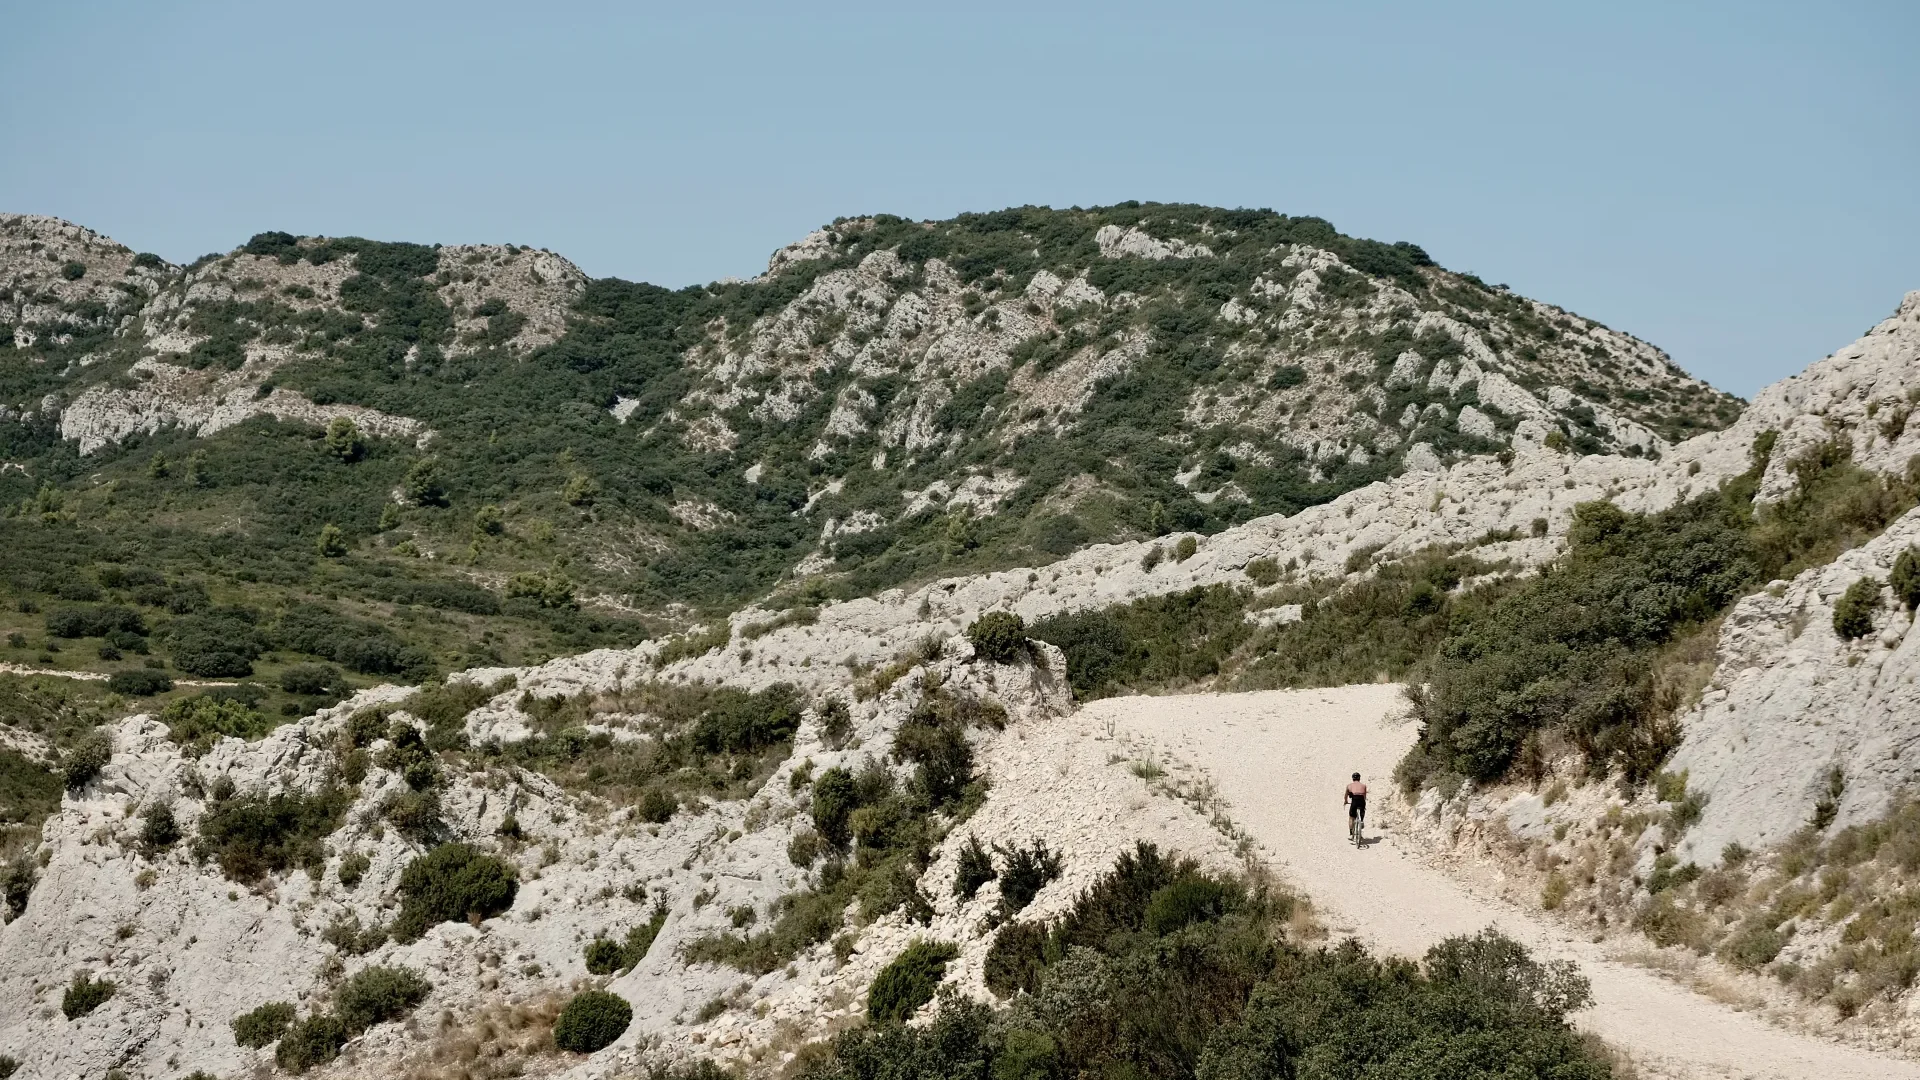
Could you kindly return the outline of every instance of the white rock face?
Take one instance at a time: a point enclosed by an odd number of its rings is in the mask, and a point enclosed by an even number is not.
[[[245,368],[234,372],[198,371],[148,358],[135,363],[133,371],[147,377],[137,389],[123,389],[103,384],[89,389],[60,414],[61,437],[76,441],[85,455],[137,432],[150,434],[174,425],[206,437],[260,415],[324,426],[336,418],[350,418],[366,435],[421,439],[428,432],[424,424],[410,418],[395,416],[366,407],[340,404],[318,405],[298,392],[277,388],[263,396],[259,393],[263,370]]]
[[[1096,231],[1094,239],[1102,255],[1110,258],[1131,257],[1159,260],[1171,258],[1180,259],[1211,256],[1213,252],[1204,244],[1191,243],[1178,239],[1162,240],[1136,227],[1123,228],[1110,224],[1103,226]]]
[[[1836,806],[1835,829],[1877,818],[1920,777],[1920,644],[1912,616],[1883,589],[1872,632],[1854,641],[1843,640],[1833,627],[1834,605],[1844,591],[1863,577],[1885,582],[1897,555],[1920,541],[1920,509],[1908,513],[1872,542],[1740,602],[1725,618],[1718,646],[1718,671],[1697,707],[1684,716],[1685,739],[1668,768],[1688,771],[1690,788],[1710,795],[1702,821],[1688,833],[1681,850],[1703,865],[1713,864],[1729,841],[1755,849],[1782,841],[1812,820],[1817,802],[1829,796],[1830,774],[1838,769],[1844,785]]]

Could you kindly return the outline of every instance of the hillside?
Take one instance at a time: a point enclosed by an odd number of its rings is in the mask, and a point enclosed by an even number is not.
[[[776,253],[761,277],[675,291],[586,275],[554,253],[507,245],[437,247],[263,233],[238,250],[176,268],[59,220],[0,218],[0,440],[0,541],[14,552],[4,584],[16,609],[111,600],[135,606],[160,643],[169,595],[247,609],[265,632],[247,664],[201,665],[204,677],[278,673],[272,657],[327,660],[372,677],[516,662],[643,639],[759,598],[807,606],[963,572],[1046,563],[1091,544],[1227,526],[1316,504],[1404,470],[1551,440],[1578,453],[1664,454],[1675,440],[1729,423],[1739,403],[1682,374],[1652,345],[1433,265],[1418,248],[1344,237],[1318,218],[1149,204],[1070,212],[1028,208],[920,224],[886,216],[844,220]],[[61,648],[29,611],[1,628],[24,636],[7,661],[112,671],[136,662],[97,659],[92,642]],[[325,643],[358,635],[386,643],[359,656]],[[282,613],[297,607],[314,633],[289,632]]]
[[[1476,1016],[1486,1052],[1601,1078],[1605,1057],[1564,1024],[1579,984],[1493,939],[1444,942],[1414,984],[1356,950],[1323,951],[1311,906],[1274,879],[1213,785],[1074,707],[1123,692],[1410,681],[1432,687],[1403,776],[1422,823],[1450,836],[1500,836],[1516,883],[1612,860],[1560,888],[1566,917],[1649,933],[1711,954],[1772,925],[1706,891],[1729,844],[1777,891],[1859,852],[1783,862],[1899,810],[1900,770],[1855,732],[1749,743],[1733,709],[1800,723],[1811,683],[1839,683],[1902,731],[1901,698],[1874,698],[1873,671],[1902,672],[1899,593],[1874,594],[1867,635],[1798,634],[1861,575],[1888,575],[1915,526],[1920,293],[1864,339],[1738,408],[1642,343],[1306,218],[1129,205],[1097,211],[1012,211],[940,223],[846,220],[776,254],[762,278],[678,291],[587,278],[550,252],[257,235],[240,251],[176,269],[49,219],[6,219],[9,311],[5,663],[93,678],[0,675],[1,962],[0,1053],[38,1076],[317,1069],[320,1076],[626,1075],[673,1063],[836,1078],[912,1057],[928,1076],[966,1069],[1194,1074],[1198,1053],[1247,1053],[1320,978],[1414,994],[1392,1029],[1418,1046],[1434,1016]],[[1806,935],[1772,970],[1812,1001],[1905,1000],[1835,959],[1839,930]],[[632,1005],[616,1041],[591,1055],[554,1046],[559,1006],[585,987],[610,989]],[[1374,1015],[1359,1004],[1299,1036],[1333,1054]],[[930,1028],[898,1028],[941,984],[954,993]],[[1223,1003],[1165,1018],[1150,1004],[1189,991]],[[1808,813],[1824,832],[1778,843]]]

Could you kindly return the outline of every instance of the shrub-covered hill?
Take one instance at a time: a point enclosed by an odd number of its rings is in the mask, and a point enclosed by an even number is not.
[[[1045,562],[1092,543],[1184,529],[1211,532],[1258,515],[1292,512],[1406,468],[1543,441],[1578,452],[1661,454],[1675,439],[1730,423],[1739,403],[1678,371],[1655,347],[1433,263],[1418,247],[1345,237],[1320,219],[1179,205],[1125,204],[1093,210],[1026,208],[925,223],[884,216],[840,221],[777,253],[760,278],[675,290],[585,275],[556,254],[508,245],[446,247],[261,233],[239,249],[179,269],[56,219],[0,216],[0,505],[10,662],[134,668],[231,630],[243,656],[218,674],[322,661],[372,675],[510,662],[636,639],[772,592],[776,607],[861,595],[932,575]],[[376,650],[354,643],[384,625]]]

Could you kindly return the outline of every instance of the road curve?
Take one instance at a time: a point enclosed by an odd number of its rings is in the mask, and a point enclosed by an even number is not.
[[[1495,926],[1545,958],[1574,959],[1591,981],[1596,1004],[1576,1017],[1577,1023],[1633,1056],[1645,1076],[1678,1080],[1798,1080],[1809,1076],[1828,1080],[1920,1080],[1920,1063],[1863,1051],[1780,1028],[1690,991],[1643,968],[1609,959],[1597,945],[1571,938],[1560,928],[1504,902],[1475,894],[1451,877],[1416,858],[1389,826],[1378,843],[1358,852],[1347,842],[1340,796],[1349,774],[1359,770],[1379,791],[1389,787],[1392,767],[1414,739],[1413,725],[1400,720],[1399,688],[1388,684],[1315,690],[1106,699],[1085,707],[1087,717],[1199,767],[1213,779],[1236,821],[1262,846],[1267,859],[1310,898],[1336,933],[1354,935],[1380,951],[1418,956],[1439,939]]]

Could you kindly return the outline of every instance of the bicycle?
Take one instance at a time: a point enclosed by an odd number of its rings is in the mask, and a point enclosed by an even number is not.
[[[1364,818],[1359,815],[1352,815],[1350,819],[1350,839],[1356,847],[1364,847],[1364,838],[1363,834]]]

